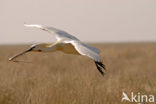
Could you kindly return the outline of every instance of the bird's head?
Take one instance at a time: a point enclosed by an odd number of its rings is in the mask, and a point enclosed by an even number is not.
[[[37,45],[32,45],[30,49],[30,51],[35,52],[41,52],[44,47],[44,45],[42,44],[35,44]]]

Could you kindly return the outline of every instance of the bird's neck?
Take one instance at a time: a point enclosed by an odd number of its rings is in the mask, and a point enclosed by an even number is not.
[[[41,50],[44,52],[51,52],[56,51],[56,48],[54,44],[42,44],[42,46]]]

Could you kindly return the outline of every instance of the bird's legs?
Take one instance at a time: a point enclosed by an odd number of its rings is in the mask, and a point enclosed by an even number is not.
[[[96,61],[95,62],[97,68],[101,74],[104,75],[104,72],[102,71],[102,68],[105,70],[106,70],[105,65],[102,62]],[[101,68],[101,67],[103,67]]]

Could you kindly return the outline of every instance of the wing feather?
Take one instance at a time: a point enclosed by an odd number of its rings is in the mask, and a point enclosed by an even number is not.
[[[68,40],[80,40],[70,34],[64,31],[53,27],[40,25],[36,24],[24,24],[24,26],[29,27],[33,27],[41,29],[55,35],[56,39],[59,40],[65,39]]]
[[[99,49],[92,47],[83,43],[79,41],[64,41],[65,43],[69,43],[73,45],[78,52],[82,55],[88,56],[90,58],[96,61],[99,61],[99,56],[100,58],[99,53],[100,52]]]

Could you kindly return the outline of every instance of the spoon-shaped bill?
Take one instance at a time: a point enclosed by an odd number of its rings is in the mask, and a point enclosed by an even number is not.
[[[31,48],[27,50],[16,55],[10,58],[9,57],[9,61],[12,61],[16,58],[28,52],[32,51],[33,48]]]

